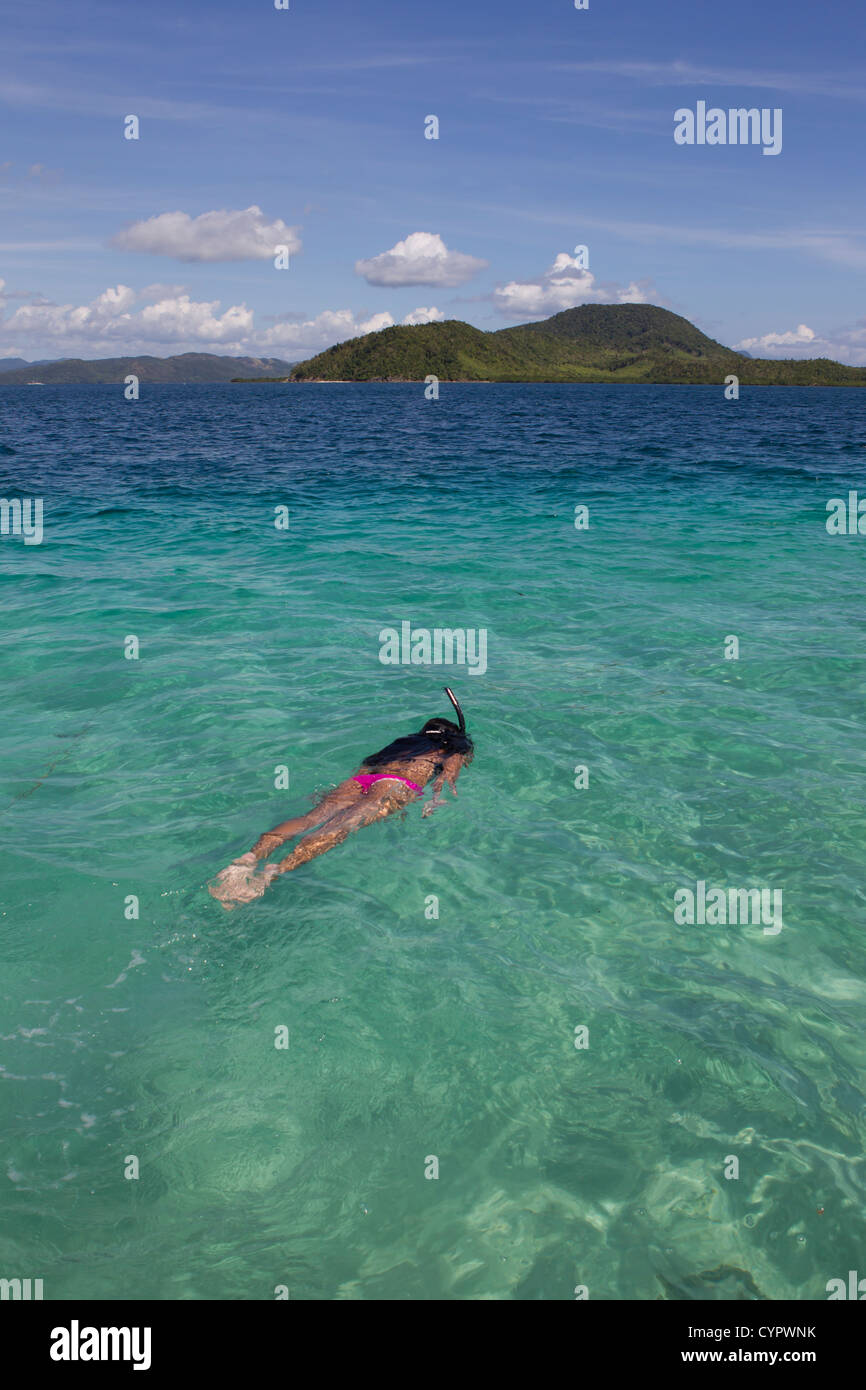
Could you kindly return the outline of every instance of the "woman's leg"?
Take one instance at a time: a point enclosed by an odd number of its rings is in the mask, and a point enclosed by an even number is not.
[[[210,894],[230,910],[233,903],[250,901],[262,892],[270,879],[264,880],[262,875],[255,875],[259,860],[266,858],[275,849],[292,837],[316,826],[324,824],[363,797],[362,788],[353,779],[349,779],[327,794],[311,812],[283,823],[261,836],[251,851],[239,857],[218,873],[208,887]]]
[[[282,823],[262,835],[250,852],[257,859],[267,858],[276,848],[295,836],[324,823],[337,813],[354,804],[363,794],[359,784],[350,779],[340,785],[324,797],[313,810],[305,815],[296,817]]]
[[[345,809],[330,818],[327,823],[303,838],[288,857],[265,870],[269,882],[279,874],[287,873],[343,842],[349,834],[364,826],[404,808],[409,804],[409,798],[404,799],[386,795],[375,798],[371,796],[362,797],[358,804]]]
[[[218,894],[211,888],[212,893],[220,898],[224,907],[229,910],[238,905],[251,902],[262,895],[275,878],[294,869],[333,848],[355,830],[402,808],[402,804],[387,800],[377,801],[362,797],[362,803],[338,812],[319,828],[303,838],[289,856],[279,863],[265,866],[260,874],[249,873],[243,882],[234,881],[229,892]]]

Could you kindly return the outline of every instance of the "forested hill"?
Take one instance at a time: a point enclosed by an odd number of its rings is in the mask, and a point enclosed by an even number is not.
[[[291,381],[422,381],[431,374],[443,381],[488,381],[718,383],[732,373],[744,384],[817,385],[866,385],[866,368],[849,367],[826,359],[796,360],[759,359],[735,352],[710,338],[682,316],[652,305],[583,305],[536,323],[486,332],[458,320],[392,327],[341,343],[293,367]]]

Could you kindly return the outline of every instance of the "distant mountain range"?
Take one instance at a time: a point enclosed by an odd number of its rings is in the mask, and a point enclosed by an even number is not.
[[[413,326],[396,326],[339,344],[292,368],[291,381],[422,381],[430,374],[444,381],[720,383],[731,373],[743,384],[814,385],[866,385],[866,368],[846,366],[827,359],[762,359],[734,351],[708,337],[685,318],[657,306],[629,304],[623,305],[584,305],[523,326],[485,332],[456,320]]]
[[[186,353],[165,358],[149,356],[111,358],[94,360],[68,359],[17,366],[23,359],[6,359],[0,365],[0,386],[28,384],[35,381],[44,384],[103,384],[122,385],[127,375],[136,375],[142,384],[199,384],[228,382],[242,375],[267,375],[274,379],[285,379],[291,369],[291,364],[276,358],[238,357],[201,353]],[[5,363],[16,362],[15,368],[7,371]]]
[[[42,365],[44,360],[37,362],[32,362],[26,359],[19,357],[11,357],[9,358],[0,358],[0,374],[10,370],[22,368],[31,368],[38,365]]]
[[[584,305],[520,327],[485,332],[458,320],[389,328],[338,344],[295,366],[280,359],[189,353],[163,358],[147,356],[92,360],[73,359],[28,363],[19,358],[0,360],[0,386],[29,384],[122,384],[128,375],[136,375],[142,384],[204,384],[237,381],[304,382],[327,381],[375,382],[420,381],[435,375],[440,381],[590,383],[719,384],[732,374],[744,385],[866,385],[866,367],[852,367],[827,359],[763,359],[729,349],[707,336],[686,319],[655,305]]]

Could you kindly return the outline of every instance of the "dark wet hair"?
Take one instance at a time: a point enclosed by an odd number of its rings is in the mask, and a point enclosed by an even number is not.
[[[465,717],[450,689],[446,687],[446,692],[458,713],[460,721],[459,725],[445,718],[435,718],[428,720],[420,731],[397,739],[383,749],[363,759],[363,766],[374,768],[393,762],[409,762],[415,758],[427,755],[433,755],[442,760],[454,754],[461,754],[469,763],[474,753],[474,743],[465,731]]]

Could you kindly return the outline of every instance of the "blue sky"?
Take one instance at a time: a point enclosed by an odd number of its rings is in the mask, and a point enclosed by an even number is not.
[[[293,0],[284,12],[268,0],[117,4],[3,4],[0,73],[3,139],[0,143],[0,355],[30,358],[214,351],[300,359],[360,331],[424,317],[461,318],[487,329],[540,318],[577,302],[648,301],[670,307],[725,343],[767,356],[826,356],[866,364],[866,237],[863,118],[866,114],[866,26],[852,1],[705,4],[595,0],[582,12],[569,0],[412,4],[405,0]],[[676,145],[674,111],[708,106],[782,109],[781,153],[765,156],[760,145]],[[139,117],[140,139],[124,140],[124,117]],[[277,245],[290,246],[289,269],[273,266]],[[439,117],[439,140],[424,139],[426,116]],[[588,270],[577,264],[576,245],[589,247]]]

